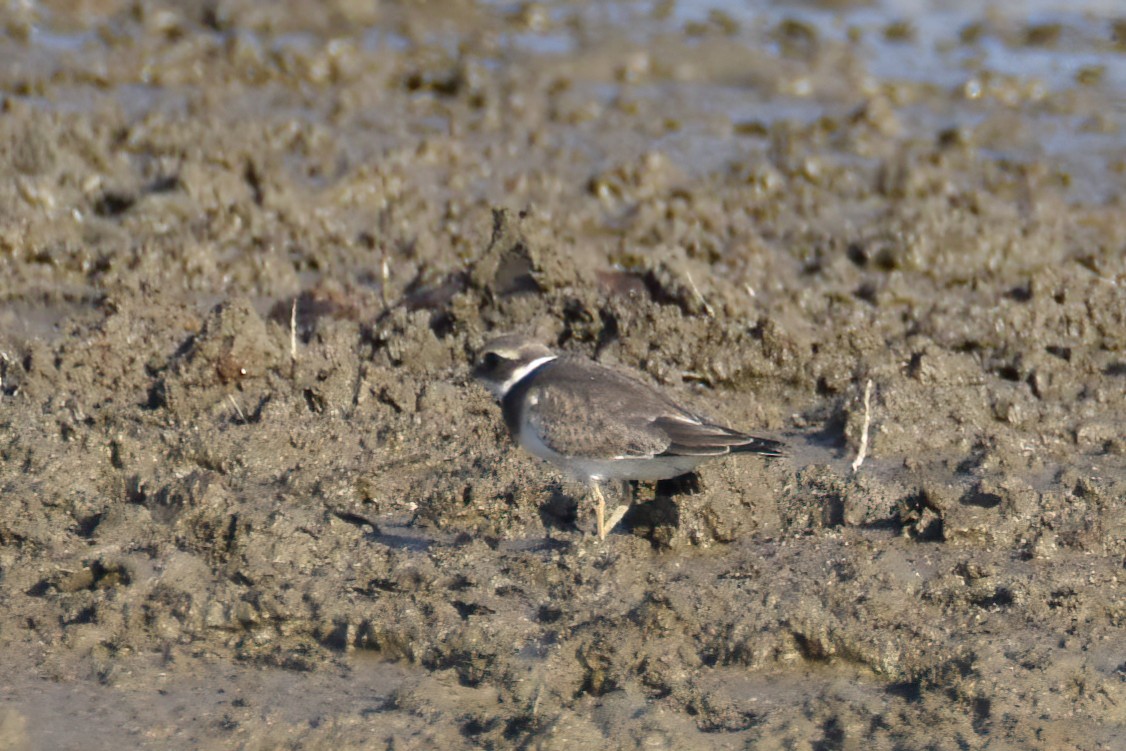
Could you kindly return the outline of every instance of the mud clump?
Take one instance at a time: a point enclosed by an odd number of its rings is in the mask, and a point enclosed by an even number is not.
[[[200,332],[184,342],[180,350],[168,364],[168,374],[156,382],[150,405],[153,409],[167,409],[178,419],[193,419],[195,410],[234,407],[241,419],[249,420],[258,415],[268,392],[262,388],[263,381],[284,362],[282,332],[276,327],[270,332],[266,323],[244,299],[217,306],[203,322]],[[235,392],[255,405],[247,415],[242,410],[234,396]]]

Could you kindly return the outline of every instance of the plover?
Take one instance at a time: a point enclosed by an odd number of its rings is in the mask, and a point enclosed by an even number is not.
[[[501,404],[504,420],[515,440],[529,453],[551,462],[576,479],[586,482],[595,500],[599,538],[606,539],[605,502],[599,483],[606,480],[662,480],[689,473],[704,461],[732,453],[750,453],[770,457],[783,456],[784,443],[754,436],[716,424],[684,407],[654,387],[629,374],[579,356],[557,355],[538,341],[519,335],[504,335],[492,340],[482,349],[474,372]],[[609,528],[615,526],[622,514],[616,514]]]

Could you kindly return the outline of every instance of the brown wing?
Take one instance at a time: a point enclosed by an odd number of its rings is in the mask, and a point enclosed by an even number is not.
[[[678,405],[654,387],[590,361],[568,358],[561,358],[544,366],[526,387],[523,419],[549,449],[561,454],[601,459],[666,455],[683,456],[718,456],[733,452],[749,452],[769,456],[782,456],[783,443],[752,436],[710,422]]]
[[[547,365],[528,386],[524,400],[525,410],[523,418],[549,449],[561,454],[601,459],[654,456],[665,452],[671,444],[670,438],[655,424],[658,418],[672,414],[691,416],[650,386],[592,362],[576,359],[562,358]]]
[[[669,447],[663,452],[667,455],[694,456],[709,456],[722,455],[730,452],[753,453],[765,456],[779,457],[783,455],[784,446],[781,442],[749,435],[697,418],[689,421],[672,418],[659,418],[655,423],[655,427],[662,431],[669,439]]]
[[[752,436],[715,424],[683,408],[654,387],[590,361],[568,358],[561,358],[544,366],[527,385],[523,400],[513,400],[524,405],[525,412],[521,417],[549,449],[561,454],[601,459],[666,455],[685,456],[717,456],[733,452],[751,452],[769,456],[781,456],[783,445],[779,442]]]

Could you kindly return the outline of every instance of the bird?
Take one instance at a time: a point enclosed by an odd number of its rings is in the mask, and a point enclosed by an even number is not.
[[[599,484],[604,481],[656,481],[688,474],[705,461],[734,453],[746,453],[769,457],[784,456],[785,443],[752,435],[718,424],[684,407],[661,390],[641,380],[638,374],[610,367],[583,356],[556,353],[536,339],[520,334],[504,334],[489,340],[480,351],[472,374],[490,391],[500,405],[504,421],[513,439],[530,454],[552,463],[573,478],[585,482],[596,502],[597,531],[601,541],[606,538],[605,501]],[[609,525],[611,531],[624,513],[624,506]]]

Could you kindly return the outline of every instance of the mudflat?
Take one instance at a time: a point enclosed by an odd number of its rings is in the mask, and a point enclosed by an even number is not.
[[[907,20],[895,2],[752,6],[611,3],[126,3],[9,4],[0,16],[0,749],[208,748],[1119,749],[1126,747],[1126,98],[1126,21],[1080,5],[1029,20],[968,9]],[[694,477],[631,488],[635,503],[614,535],[599,543],[584,491],[512,445],[493,400],[469,375],[473,354],[494,332],[533,332],[551,346],[629,368],[725,425],[787,441],[785,459],[736,457],[703,465]]]

